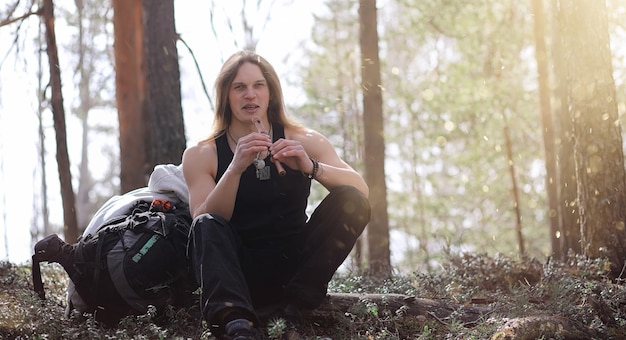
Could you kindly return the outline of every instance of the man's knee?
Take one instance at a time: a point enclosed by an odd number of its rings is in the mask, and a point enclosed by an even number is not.
[[[195,218],[191,226],[188,242],[188,254],[189,254],[195,251],[199,251],[206,245],[211,243],[216,240],[223,240],[226,238],[233,238],[233,233],[230,224],[225,218],[219,215],[206,213]]]
[[[217,214],[206,213],[196,217],[192,223],[191,232],[195,234],[209,234],[215,231],[213,229],[230,229],[230,225],[228,221],[223,217]]]
[[[345,214],[356,217],[358,221],[365,223],[365,224],[369,222],[370,218],[371,209],[368,198],[359,190],[352,186],[347,185],[345,186],[341,186],[334,189],[330,192],[330,195],[334,196],[336,201],[339,205]]]
[[[194,226],[195,224],[208,225],[206,224],[211,225],[215,224],[223,226],[228,226],[229,222],[223,217],[221,215],[209,213],[205,213],[196,217],[193,222]]]

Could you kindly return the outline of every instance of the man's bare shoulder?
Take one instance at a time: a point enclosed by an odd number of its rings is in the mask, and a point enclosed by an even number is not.
[[[298,140],[302,143],[306,143],[319,141],[321,139],[327,139],[321,133],[313,129],[305,127],[291,127],[285,129],[285,135],[286,139]]]
[[[327,137],[316,130],[309,128],[298,128],[294,129],[285,129],[285,135],[287,139],[295,140],[299,141],[309,155],[310,156],[319,159],[325,159],[325,155],[329,154],[333,152],[333,147]]]
[[[194,145],[187,147],[187,148],[184,152],[185,154],[194,155],[205,155],[208,153],[215,153],[216,151],[216,145],[214,140],[201,140]]]
[[[190,146],[184,151],[182,159],[183,161],[183,166],[185,169],[185,165],[192,167],[196,169],[200,169],[213,168],[217,160],[217,156],[216,145],[214,140],[203,140],[194,145]]]

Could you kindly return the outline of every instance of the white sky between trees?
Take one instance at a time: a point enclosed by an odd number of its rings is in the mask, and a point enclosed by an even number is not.
[[[32,249],[30,234],[34,205],[33,198],[35,190],[39,190],[37,111],[37,56],[35,42],[40,21],[33,16],[23,25],[27,28],[20,33],[25,41],[17,58],[13,49],[0,67],[0,259],[20,264],[30,260]],[[287,81],[292,66],[299,56],[298,50],[302,44],[309,41],[314,12],[318,14],[323,9],[321,1],[286,1],[276,1],[265,30],[257,33],[258,42],[257,51],[271,62],[281,77],[287,103],[299,102],[298,89],[289,88]],[[175,4],[176,26],[177,31],[190,47],[198,60],[207,89],[212,96],[213,82],[224,58],[237,50],[233,43],[233,35],[227,31],[225,20],[217,19],[219,42],[215,39],[210,27],[209,2],[177,0]],[[188,143],[193,143],[206,135],[212,121],[212,115],[191,55],[180,42],[178,46],[184,116]],[[70,34],[63,34],[63,19],[56,19],[57,40],[63,80],[63,91],[72,175],[76,177],[80,153],[81,126],[70,112],[69,103],[76,95],[71,88],[72,70],[68,53],[63,47],[69,44]],[[45,113],[49,206],[51,223],[62,226],[63,216],[56,161],[55,139],[50,108]],[[0,58],[4,58],[13,43],[15,26],[0,27]],[[100,148],[97,141],[92,141],[90,162],[109,161],[96,153]],[[117,119],[117,112],[94,112],[91,117],[103,119]],[[237,1],[226,0],[216,5],[224,17],[224,4],[237,4]],[[236,9],[228,9],[232,21],[237,22],[241,16]],[[73,7],[73,1],[65,0],[54,2],[59,6]],[[44,55],[42,59],[44,71],[48,69],[48,58]],[[255,20],[262,20],[266,16],[262,13]],[[91,169],[97,174],[97,168],[90,164]],[[238,31],[237,39],[241,40],[243,35]],[[117,138],[111,137],[116,144]]]

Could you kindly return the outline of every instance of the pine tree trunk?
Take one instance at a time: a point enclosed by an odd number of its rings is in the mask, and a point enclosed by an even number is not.
[[[182,159],[182,154],[186,147],[186,142],[181,100],[180,76],[177,47],[176,49],[177,36],[174,17],[174,0],[163,0],[161,1],[144,1],[143,5],[145,21],[144,45],[146,49],[147,81],[147,93],[146,110],[150,128],[146,133],[146,142],[149,152],[149,166],[145,175],[149,175],[155,165],[171,163],[179,165]]]
[[[143,12],[140,0],[113,0],[114,16],[114,42],[116,77],[116,99],[117,103],[120,135],[120,188],[122,194],[147,185],[147,178],[146,173],[151,170],[148,161],[147,147],[145,143],[146,127],[147,118],[144,112],[144,106],[146,98],[146,84],[144,67],[143,30]]]
[[[385,174],[384,170],[385,150],[382,105],[382,89],[378,51],[377,12],[375,0],[361,0],[359,9],[362,83],[363,99],[364,142],[365,179],[370,189],[369,197],[372,209],[371,220],[368,226],[368,241],[370,274],[376,277],[385,278],[391,275],[389,240],[389,229],[387,209]]]
[[[626,252],[626,230],[624,222],[624,206],[626,202],[624,160],[621,132],[617,113],[616,88],[614,83],[609,39],[606,8],[604,2],[592,1],[562,0],[560,4],[561,12],[561,24],[564,50],[569,51],[566,61],[570,115],[574,124],[576,170],[583,254],[593,258],[608,257],[611,262],[613,276],[619,275],[622,269]]]
[[[54,21],[54,7],[53,0],[45,0],[43,6],[43,18],[46,29],[45,33],[47,46],[46,50],[48,55],[50,68],[51,98],[54,127],[56,135],[56,153],[60,184],[63,209],[64,225],[64,238],[67,243],[74,243],[78,240],[78,232],[77,219],[75,209],[75,196],[72,185],[72,180],[69,157],[67,146],[65,115],[63,104],[60,69],[56,41]]]

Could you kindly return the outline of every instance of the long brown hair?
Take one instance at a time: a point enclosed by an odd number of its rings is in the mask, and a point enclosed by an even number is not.
[[[240,67],[245,63],[251,63],[259,67],[268,85],[270,96],[267,115],[270,124],[277,123],[286,127],[301,127],[301,124],[287,116],[284,103],[283,94],[279,78],[272,65],[265,59],[254,51],[242,50],[229,57],[222,67],[215,81],[216,101],[216,110],[212,130],[208,137],[204,140],[210,140],[218,137],[225,133],[232,120],[232,111],[228,100],[229,90],[236,75]]]

